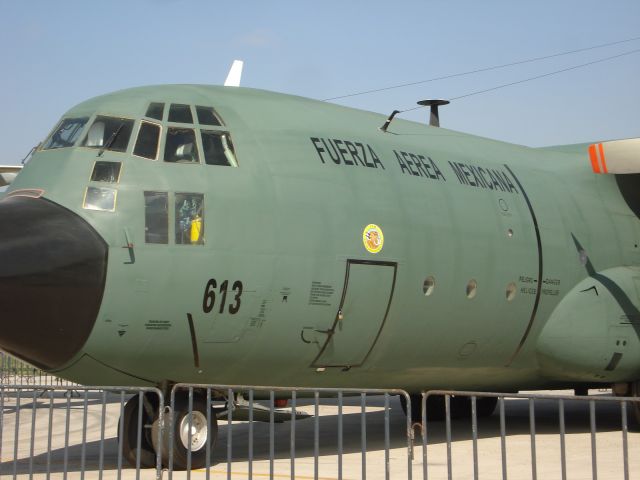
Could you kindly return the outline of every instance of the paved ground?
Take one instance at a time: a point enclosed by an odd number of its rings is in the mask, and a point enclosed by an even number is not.
[[[103,479],[120,478],[116,436],[120,405],[119,397],[110,397],[104,408],[105,417],[100,394],[90,394],[85,405],[83,397],[55,398],[52,409],[48,398],[21,397],[18,430],[16,426],[16,395],[6,394],[0,428],[0,476],[7,478],[16,474],[18,478],[46,478],[49,471],[50,478],[99,478],[101,444],[103,448]],[[507,427],[506,445],[508,478],[532,478],[531,441],[527,400],[511,400],[506,403]],[[598,479],[623,479],[623,453],[619,406],[602,404],[597,406],[597,459]],[[251,468],[254,478],[269,478],[269,424],[254,424],[253,463],[249,464],[249,426],[239,421],[232,426],[232,478],[247,478]],[[593,478],[588,405],[569,404],[566,408],[566,439],[567,479]],[[537,402],[535,447],[537,478],[561,478],[560,445],[557,407],[545,402]],[[385,478],[385,417],[383,397],[374,397],[368,404],[366,419],[366,476],[372,479]],[[360,398],[347,398],[343,411],[343,443],[342,470],[344,479],[362,478],[362,467]],[[321,405],[319,479],[338,479],[338,411],[334,401],[330,400]],[[479,478],[502,479],[499,416],[479,420],[478,431]],[[406,478],[408,466],[405,418],[397,398],[391,397],[389,416],[389,453],[390,479]],[[452,478],[473,478],[473,452],[470,420],[455,420],[452,424]],[[295,479],[314,478],[314,419],[308,419],[295,422]],[[427,455],[428,474],[431,479],[447,478],[447,448],[444,422],[430,422]],[[274,478],[291,478],[291,423],[275,424]],[[226,421],[221,421],[214,463],[209,473],[211,478],[227,478],[227,446],[228,432]],[[630,432],[628,436],[630,478],[640,478],[640,433]],[[411,464],[414,478],[423,478],[423,451],[419,438],[415,446],[415,456]],[[123,462],[121,478],[136,478],[136,471]],[[313,403],[300,399],[300,409],[313,413]],[[140,471],[140,478],[155,478],[155,469]],[[193,479],[206,479],[206,470],[190,472]],[[186,478],[186,472],[175,472],[173,478]],[[104,441],[100,440],[104,417]],[[31,424],[35,414],[35,428]]]

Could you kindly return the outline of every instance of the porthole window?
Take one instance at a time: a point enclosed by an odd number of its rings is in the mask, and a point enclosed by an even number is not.
[[[433,276],[429,276],[424,280],[423,285],[423,292],[425,296],[430,296],[433,292],[435,285],[435,280]]]
[[[468,282],[466,289],[466,294],[467,298],[472,299],[476,296],[477,292],[477,283],[475,279],[473,279]]]
[[[515,298],[517,290],[516,283],[512,282],[508,284],[506,291],[506,297],[507,301],[511,301]]]
[[[193,124],[193,118],[190,106],[182,104],[171,104],[169,111],[168,122],[186,123]]]

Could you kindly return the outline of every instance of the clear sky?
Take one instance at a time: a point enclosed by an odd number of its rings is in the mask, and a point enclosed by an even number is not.
[[[180,83],[222,84],[233,59],[245,60],[243,86],[295,94],[320,99],[414,81],[636,37],[640,37],[640,0],[392,0],[255,1],[177,0],[57,0],[0,0],[0,97],[2,108],[0,119],[1,164],[17,164],[33,145],[43,139],[64,111],[80,101],[107,92],[145,84]],[[596,65],[456,101],[442,110],[441,125],[457,130],[531,146],[538,146],[640,136],[640,52]],[[394,109],[406,109],[425,98],[449,98],[640,48],[640,39],[627,43],[505,69],[334,101],[341,104],[388,114]],[[426,121],[426,111],[405,113],[404,118]]]

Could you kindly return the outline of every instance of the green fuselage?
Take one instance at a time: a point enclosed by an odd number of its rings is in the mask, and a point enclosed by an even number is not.
[[[85,344],[66,362],[51,369],[59,375],[85,384],[142,385],[168,382],[296,386],[395,387],[415,391],[425,388],[512,390],[637,380],[640,376],[640,346],[637,333],[640,280],[640,222],[625,200],[617,177],[592,173],[585,148],[531,149],[396,119],[386,133],[380,130],[384,116],[297,97],[240,88],[197,86],[138,87],[93,99],[72,108],[63,118],[89,117],[74,147],[38,150],[11,187],[4,201],[19,189],[42,189],[42,199],[60,205],[84,219],[107,244],[106,277],[99,309]],[[134,120],[126,152],[81,146],[91,122],[100,114]],[[166,103],[162,119],[145,118],[162,128],[156,160],[133,155],[140,124],[151,102]],[[164,162],[170,128],[195,130],[200,162]],[[202,129],[229,133],[237,165],[205,165]],[[169,104],[213,107],[225,126],[209,127],[168,121]],[[83,209],[87,187],[116,189],[114,211]],[[118,181],[91,181],[95,162],[121,162]],[[382,248],[376,254],[365,249],[365,227],[375,224],[383,234]],[[162,199],[153,224],[144,200],[152,193]],[[156,244],[149,241],[159,218],[167,237]],[[183,213],[190,198],[202,221]]]

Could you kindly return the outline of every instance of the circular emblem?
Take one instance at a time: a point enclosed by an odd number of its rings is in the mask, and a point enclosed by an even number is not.
[[[370,224],[365,227],[363,234],[363,242],[366,250],[372,253],[378,253],[382,249],[384,242],[384,237],[381,228],[374,224]]]

